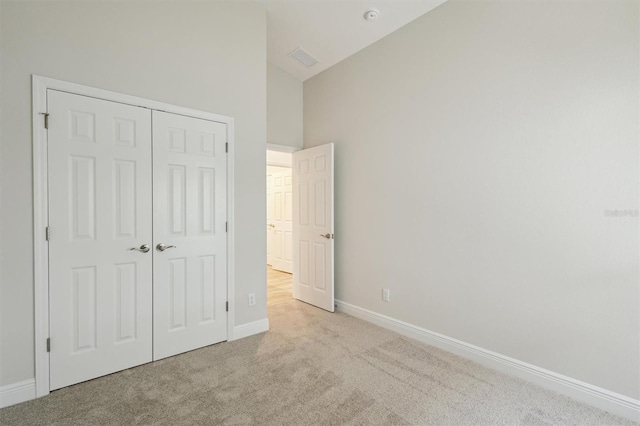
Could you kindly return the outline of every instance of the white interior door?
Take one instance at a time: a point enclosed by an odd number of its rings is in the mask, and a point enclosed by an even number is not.
[[[153,112],[154,239],[154,359],[159,359],[222,341],[227,339],[227,283],[226,256],[227,250],[226,223],[227,219],[226,192],[226,154],[227,130],[225,124],[156,111]]]
[[[56,389],[151,361],[152,357],[152,252],[141,248],[152,244],[151,208],[151,112],[146,109],[50,90],[47,95],[50,118],[48,135],[49,207],[50,240],[49,245],[50,339],[50,390]]]
[[[272,194],[273,215],[271,223],[273,231],[273,238],[272,265],[273,269],[289,273],[293,273],[293,197],[292,170],[289,168],[278,168],[277,172],[272,172],[272,186],[271,190]]]
[[[294,201],[293,216],[294,255],[293,260],[293,294],[295,298],[332,312],[334,311],[334,159],[334,144],[327,144],[293,153],[293,197]]]
[[[267,177],[267,265],[272,265],[273,241],[273,229],[275,225],[273,222],[274,210],[273,195],[272,184],[273,178],[272,174],[268,174]]]

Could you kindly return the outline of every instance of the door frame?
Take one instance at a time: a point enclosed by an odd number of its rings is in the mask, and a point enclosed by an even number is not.
[[[284,145],[280,145],[271,143],[266,143],[266,151],[273,151],[285,153],[289,153],[294,154],[292,153],[305,149],[301,147],[293,147]],[[291,168],[293,164],[286,164],[275,161],[269,161],[267,158],[266,166],[272,166],[287,167]]]
[[[293,154],[294,152],[304,149],[301,147],[293,147],[285,145],[281,145],[270,143],[266,143],[266,151],[273,151]],[[291,168],[293,167],[292,160],[290,164],[283,163],[276,161],[270,161],[267,157],[266,166],[271,166]],[[267,254],[266,264],[268,265],[268,256]],[[265,219],[265,224],[267,221]],[[268,211],[266,214],[268,215]],[[268,246],[267,251],[268,253]],[[268,219],[268,217],[265,218]]]
[[[46,228],[48,224],[48,177],[47,132],[44,126],[45,115],[47,111],[47,90],[50,89],[134,106],[223,123],[227,125],[227,140],[228,144],[227,163],[227,216],[229,224],[227,236],[227,299],[230,303],[227,315],[227,341],[234,340],[234,291],[235,287],[234,250],[235,233],[234,200],[234,118],[105,90],[41,76],[33,74],[32,79],[32,115],[33,187],[34,296],[34,329],[35,375],[36,397],[44,396],[50,393],[49,372],[49,352],[47,352],[47,340],[50,336],[49,329],[49,249],[46,237]]]

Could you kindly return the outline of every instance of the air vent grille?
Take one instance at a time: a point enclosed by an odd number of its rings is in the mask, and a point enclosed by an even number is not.
[[[307,67],[310,67],[316,64],[319,61],[315,57],[301,47],[299,47],[289,54],[289,56],[295,59]]]

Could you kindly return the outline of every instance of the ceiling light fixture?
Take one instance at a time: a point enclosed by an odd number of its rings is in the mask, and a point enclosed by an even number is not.
[[[380,13],[377,9],[368,9],[364,14],[364,19],[370,22],[374,21],[379,17]]]

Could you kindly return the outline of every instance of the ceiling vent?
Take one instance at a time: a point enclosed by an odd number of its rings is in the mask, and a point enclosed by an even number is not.
[[[298,61],[307,67],[310,67],[316,64],[318,60],[308,52],[302,48],[298,46],[293,52],[289,53],[289,57],[290,56]]]

